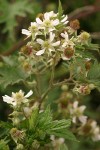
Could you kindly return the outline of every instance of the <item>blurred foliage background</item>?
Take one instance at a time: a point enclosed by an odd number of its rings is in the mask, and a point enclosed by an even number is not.
[[[4,85],[6,81],[3,81],[2,74],[6,74],[6,79],[10,80],[9,79],[9,74],[10,70],[9,69],[5,71],[3,67],[4,63],[4,58],[2,61],[2,56],[5,56],[18,55],[18,52],[20,49],[26,42],[24,39],[25,38],[21,33],[21,29],[25,28],[26,30],[29,26],[31,21],[35,21],[35,18],[39,13],[53,10],[57,13],[58,5],[58,0],[0,0],[0,119],[6,121],[10,110],[6,104],[2,101],[2,95],[6,94],[10,95],[12,91],[16,91],[22,88],[23,89],[27,90],[22,81],[20,84],[16,83],[12,86],[8,84],[8,85],[5,89]],[[91,33],[94,42],[100,44],[100,0],[61,0],[65,15],[66,14],[68,14],[69,18],[69,20],[78,19],[79,19],[81,27],[80,32],[83,30],[87,31],[87,32]],[[98,121],[99,124],[100,122],[100,92],[96,90],[93,90],[90,95],[85,97],[84,99],[84,103],[88,106],[89,106],[90,110],[87,114]],[[86,150],[100,150],[99,143],[93,143],[89,141],[85,141],[83,138],[83,142],[75,143],[71,144],[71,146],[69,142],[70,147],[69,145],[70,150],[79,150],[77,149]],[[56,95],[54,95],[50,98],[55,99]],[[12,80],[12,77],[10,72],[10,79]],[[100,57],[97,55],[98,61]],[[15,74],[19,74],[16,70]],[[9,62],[13,64],[13,61]],[[5,61],[7,62],[7,58]],[[13,60],[16,61],[18,60]]]

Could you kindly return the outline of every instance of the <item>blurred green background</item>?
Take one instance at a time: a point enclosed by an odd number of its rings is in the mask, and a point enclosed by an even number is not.
[[[25,36],[21,34],[21,29],[25,28],[26,30],[29,26],[31,21],[35,21],[36,16],[40,13],[55,10],[53,11],[57,12],[58,6],[58,0],[0,0],[0,56],[5,56],[16,55],[20,49],[25,43],[23,40]],[[100,0],[61,0],[63,9],[65,14],[68,14],[70,20],[77,19],[75,18],[79,19],[81,28],[80,27],[80,32],[83,30],[88,31],[86,32],[92,33],[91,34],[93,38],[93,42],[100,44]],[[2,95],[6,94],[10,95],[12,91],[16,91],[20,89],[21,89],[21,87],[25,88],[23,84],[23,83],[7,86],[8,87],[4,89],[2,79],[2,74],[0,70],[0,119],[5,121],[7,120],[7,116],[11,110],[8,107],[2,100]],[[91,109],[91,113],[88,115],[92,117],[92,118],[97,119],[98,123],[100,123],[100,115],[99,117],[100,111],[100,92],[96,90],[93,90],[89,96],[85,98],[85,102]],[[71,146],[70,150],[80,150],[78,149],[85,150],[100,150],[99,143],[93,143],[89,141],[84,141],[84,139],[83,138],[83,142],[70,144],[72,145]],[[4,67],[3,66],[3,62],[1,57],[0,58],[0,68]],[[100,57],[96,56],[99,61]]]

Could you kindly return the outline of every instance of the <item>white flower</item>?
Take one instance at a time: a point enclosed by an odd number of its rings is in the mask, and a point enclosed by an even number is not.
[[[100,139],[100,129],[97,125],[97,122],[96,121],[92,121],[91,126],[92,127],[91,132],[92,136],[91,137],[93,141],[99,141]]]
[[[67,46],[71,46],[69,47],[73,48],[75,44],[73,43],[72,39],[69,39],[69,36],[67,32],[66,31],[63,33],[61,33],[61,36],[65,39],[61,41],[63,42],[62,47],[65,48]]]
[[[38,24],[35,22],[31,22],[31,27],[30,25],[29,30],[23,29],[22,30],[22,34],[24,34],[28,36],[28,37],[32,35],[32,38],[35,39],[36,35],[40,35],[42,33],[39,31]]]
[[[50,33],[50,38],[49,39],[45,41],[41,39],[37,39],[36,41],[38,41],[36,42],[40,44],[42,49],[37,52],[36,55],[42,55],[46,50],[49,56],[53,50],[54,51],[55,51],[55,47],[60,45],[60,41],[53,42],[54,40],[55,34],[51,32]]]
[[[14,106],[21,105],[19,104],[24,103],[28,102],[28,99],[27,98],[31,96],[33,93],[33,92],[31,89],[24,97],[24,93],[21,89],[19,92],[13,93],[12,91],[12,96],[11,97],[7,95],[3,96],[3,101],[9,104],[12,104]]]
[[[36,21],[39,27],[39,29],[43,29],[47,32],[51,32],[51,31],[55,30],[55,25],[56,27],[59,23],[59,20],[54,18],[58,15],[54,14],[54,12],[52,11],[50,12],[48,12],[44,14],[44,17],[43,22],[40,18],[36,18]]]
[[[75,101],[69,111],[70,111],[70,115],[71,113],[73,123],[76,123],[77,122],[77,118],[81,123],[85,124],[87,120],[87,116],[84,116],[83,113],[86,108],[87,107],[83,105],[83,106],[78,107],[78,101]]]

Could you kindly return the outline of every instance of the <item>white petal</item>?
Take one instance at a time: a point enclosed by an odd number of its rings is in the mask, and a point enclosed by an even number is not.
[[[43,22],[38,18],[36,18],[36,22],[41,25]]]
[[[54,49],[49,48],[50,53],[51,52],[55,50]]]
[[[61,22],[65,22],[68,18],[67,14],[61,21]]]
[[[54,40],[55,34],[51,32],[50,33],[50,42],[52,42]]]
[[[33,93],[33,91],[31,90],[25,95],[25,99],[26,98],[30,97]]]
[[[64,21],[64,25],[68,23],[70,21],[66,21],[65,23]]]
[[[93,127],[91,128],[96,128],[97,126],[97,122],[96,121],[92,121],[91,126]]]
[[[22,29],[22,34],[26,34],[24,35],[30,36],[31,34],[31,32],[25,29]]]
[[[45,49],[41,50],[39,50],[36,54],[37,56],[42,55],[45,51]]]
[[[78,101],[75,101],[73,104],[73,108],[77,108],[78,106]]]
[[[68,44],[68,42],[64,42],[62,46],[63,48],[67,46]]]
[[[44,15],[44,19],[47,20],[51,19],[50,18],[50,14],[49,13],[45,13]]]
[[[81,123],[86,124],[87,120],[87,116],[80,116],[79,119]]]
[[[71,58],[64,57],[66,56],[63,54],[61,56],[63,60],[70,60]]]
[[[76,123],[76,116],[72,118],[72,122],[75,123]]]
[[[52,44],[52,46],[55,46],[53,47],[60,45],[60,41],[58,41]]]
[[[9,104],[11,104],[15,106],[16,104],[16,103],[12,97],[6,95],[4,96],[3,97],[3,101]]]
[[[61,35],[64,39],[65,38],[65,34],[63,33],[61,33]]]
[[[37,26],[37,23],[35,22],[31,22],[31,26]]]
[[[95,141],[99,141],[100,139],[100,134],[98,134],[93,136],[92,135],[92,140]]]
[[[44,42],[42,39],[37,39],[37,41],[36,39],[37,43],[41,44],[42,46]]]
[[[9,103],[11,101],[12,101],[13,98],[9,96],[5,95],[6,96],[1,96],[3,97],[3,101]]]
[[[53,25],[55,26],[59,24],[59,20],[57,19],[53,21]]]
[[[86,106],[82,105],[84,106],[80,106],[79,109],[79,111],[82,112],[86,109]]]

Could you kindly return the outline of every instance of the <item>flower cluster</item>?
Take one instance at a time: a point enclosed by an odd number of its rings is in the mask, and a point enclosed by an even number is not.
[[[85,32],[83,32],[79,35],[78,36],[75,34],[76,32],[79,28],[79,24],[78,20],[72,21],[69,26],[67,18],[68,19],[67,15],[63,15],[59,17],[59,13],[57,13],[57,14],[52,11],[51,12],[47,12],[43,14],[36,18],[36,22],[31,22],[31,24],[28,30],[24,29],[22,29],[22,34],[24,34],[28,36],[28,37],[31,36],[32,38],[31,43],[30,41],[27,45],[31,47],[33,52],[36,56],[45,56],[50,58],[54,57],[58,57],[63,59],[64,60],[69,60],[73,57],[75,56],[75,45],[78,44],[85,45],[83,44],[88,44],[88,41],[90,37],[89,33]]]
[[[72,119],[74,131],[76,133],[79,135],[86,137],[90,137],[93,141],[99,141],[100,139],[100,128],[96,121],[95,120],[91,120],[88,116],[84,114],[86,107],[87,109],[86,105],[80,105],[79,95],[75,95],[75,91],[83,95],[89,94],[90,93],[90,90],[94,89],[94,84],[81,85],[77,87],[74,88],[73,92],[70,92],[69,87],[67,85],[63,84],[61,88],[62,92],[58,102],[58,112],[63,115],[63,116],[68,117],[70,116]],[[89,92],[87,92],[88,90]]]

